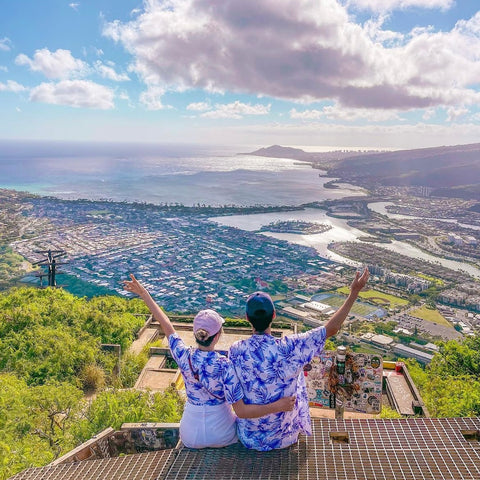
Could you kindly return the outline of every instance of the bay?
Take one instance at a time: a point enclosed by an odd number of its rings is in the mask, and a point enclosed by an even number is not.
[[[293,212],[278,212],[262,214],[239,215],[220,217],[212,217],[211,220],[220,224],[251,231],[257,231],[263,226],[276,221],[298,220],[330,224],[332,228],[321,234],[307,235],[271,232],[262,232],[262,234],[294,243],[313,247],[317,250],[320,256],[349,265],[360,266],[360,264],[330,251],[328,247],[332,242],[353,241],[360,241],[358,238],[368,236],[365,232],[349,226],[346,220],[327,216],[326,211],[318,209],[307,209]],[[433,263],[437,263],[456,271],[464,271],[476,278],[480,278],[480,269],[470,264],[446,259],[429,254],[405,242],[393,241],[389,244],[379,244],[379,246],[414,259],[419,258]],[[371,263],[375,263],[374,258]]]
[[[6,148],[0,144],[0,187],[24,191],[66,199],[86,198],[92,200],[108,199],[113,201],[144,202],[156,204],[169,203],[179,203],[189,206],[198,204],[250,206],[255,205],[293,205],[364,194],[361,188],[345,185],[336,189],[325,188],[323,184],[332,179],[320,176],[321,172],[304,163],[295,160],[234,154],[227,149],[192,146],[158,146],[81,145],[61,144],[57,146],[50,144],[39,144],[22,149]]]

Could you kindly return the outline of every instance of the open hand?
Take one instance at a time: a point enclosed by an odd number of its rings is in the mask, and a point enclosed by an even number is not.
[[[138,281],[133,274],[130,274],[131,281],[126,280],[123,282],[124,286],[124,289],[130,292],[140,296],[144,295],[147,291],[139,281],[138,283]]]
[[[357,271],[354,279],[352,282],[350,289],[352,293],[359,293],[366,285],[369,277],[369,273],[368,268],[365,268],[362,274],[361,275],[359,271]]]

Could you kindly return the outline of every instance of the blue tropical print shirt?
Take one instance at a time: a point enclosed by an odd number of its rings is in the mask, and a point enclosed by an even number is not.
[[[303,367],[322,352],[326,338],[326,331],[323,326],[305,333],[276,338],[267,334],[252,335],[249,339],[238,341],[231,346],[229,357],[230,362],[225,384],[227,401],[232,404],[242,399],[247,404],[267,404],[286,396],[296,395],[296,406],[291,412],[281,412],[254,419],[237,419],[237,433],[242,443],[248,448],[264,451],[286,447],[296,442],[300,431],[311,436],[310,414]]]
[[[168,337],[169,344],[173,358],[177,363],[184,380],[187,398],[190,403],[196,405],[217,405],[225,402],[224,385],[224,379],[229,361],[226,357],[215,351],[203,351],[196,348],[186,346],[182,339],[175,333]],[[193,369],[198,373],[199,378],[198,382],[195,378],[189,363],[189,356],[191,361]]]

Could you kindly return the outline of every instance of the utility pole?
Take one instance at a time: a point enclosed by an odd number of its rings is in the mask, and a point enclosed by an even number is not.
[[[68,253],[63,250],[50,250],[37,251],[35,252],[45,255],[46,259],[34,263],[31,265],[38,265],[42,267],[44,266],[48,267],[48,272],[46,275],[43,271],[38,273],[37,275],[40,279],[40,286],[43,287],[43,277],[47,275],[48,281],[48,286],[53,287],[57,287],[56,280],[56,275],[62,273],[57,270],[57,266],[65,264],[66,262],[61,263],[57,262],[57,258],[64,256]]]

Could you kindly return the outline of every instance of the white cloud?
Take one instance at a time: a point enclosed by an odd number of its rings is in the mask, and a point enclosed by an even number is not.
[[[0,65],[0,71],[7,72],[8,72],[8,68],[6,66]]]
[[[414,7],[425,9],[439,9],[444,11],[450,9],[454,4],[456,0],[347,0],[347,6],[363,10],[369,10],[377,12],[381,12],[397,10],[402,10]]]
[[[447,121],[449,122],[453,122],[466,115],[470,112],[469,111],[468,109],[464,107],[450,107],[448,108],[447,109]]]
[[[314,110],[297,111],[295,108],[290,110],[290,116],[292,119],[313,120],[317,120],[321,118],[324,114],[321,110],[312,109]]]
[[[79,59],[74,58],[69,50],[59,49],[53,52],[45,48],[36,51],[32,60],[24,54],[18,55],[15,60],[15,64],[28,66],[33,71],[40,72],[50,79],[60,79],[83,76],[88,72],[88,67],[86,63]]]
[[[27,88],[20,84],[14,81],[10,80],[9,80],[5,83],[1,83],[0,81],[0,92],[5,91],[17,93],[28,90],[27,89]]]
[[[381,109],[353,108],[346,108],[338,104],[336,105],[324,107],[323,112],[326,118],[330,120],[339,120],[344,122],[355,121],[360,119],[372,122],[382,122],[392,120],[399,120],[399,116],[393,111]]]
[[[336,104],[331,106],[326,106],[321,110],[307,110],[300,112],[295,109],[290,110],[290,116],[292,119],[313,120],[317,120],[323,117],[329,120],[336,120],[344,122],[363,120],[367,120],[371,122],[381,122],[389,120],[399,120],[399,116],[395,112],[387,110],[379,109],[351,108],[342,107],[341,105]]]
[[[11,49],[11,42],[9,38],[5,37],[2,39],[0,39],[0,51],[10,51]]]
[[[211,105],[207,102],[199,102],[195,103],[192,103],[188,105],[187,105],[186,109],[192,111],[206,111],[211,109]]]
[[[151,86],[146,91],[141,93],[140,98],[140,102],[149,110],[161,110],[170,107],[162,104],[162,97],[166,91],[162,88],[157,86]]]
[[[102,77],[110,80],[118,82],[125,81],[129,81],[130,79],[128,75],[124,73],[119,74],[110,66],[108,66],[99,61],[95,62],[95,68]]]
[[[328,99],[350,108],[406,110],[439,106],[467,105],[478,100],[476,92],[480,81],[480,25],[479,16],[460,22],[451,32],[436,32],[426,29],[416,29],[406,35],[383,28],[384,16],[360,26],[353,23],[346,8],[337,0],[222,0],[221,7],[213,8],[210,0],[172,0],[161,2],[152,0],[144,3],[144,11],[129,22],[114,21],[105,25],[104,34],[123,45],[133,56],[132,70],[150,87],[159,88],[163,91],[192,89],[208,91],[244,93],[307,103]],[[453,3],[449,0],[390,0],[371,2],[364,1],[367,6],[387,5],[389,9],[413,6],[428,8],[448,8]]]
[[[78,8],[80,4],[78,3],[70,3],[69,6],[70,7],[76,11],[78,11]]]
[[[118,98],[122,100],[128,101],[131,99],[126,91],[123,91],[118,94]]]
[[[424,115],[423,113],[422,119],[426,121],[429,120],[434,117],[436,113],[435,109],[431,108],[426,110],[425,109]]]
[[[52,104],[106,110],[114,107],[114,92],[110,89],[104,86],[85,80],[66,80],[56,83],[43,83],[32,89],[30,96],[30,101]]]
[[[215,119],[226,118],[239,119],[247,115],[267,115],[270,111],[271,105],[264,105],[260,104],[252,105],[237,101],[227,104],[216,104],[215,109],[201,114],[202,117]]]
[[[405,37],[402,33],[396,32],[389,30],[385,30],[382,28],[384,24],[388,17],[384,15],[381,15],[376,18],[367,20],[363,26],[364,31],[373,42],[377,42],[382,44],[386,46],[394,46],[399,45],[404,42]]]

